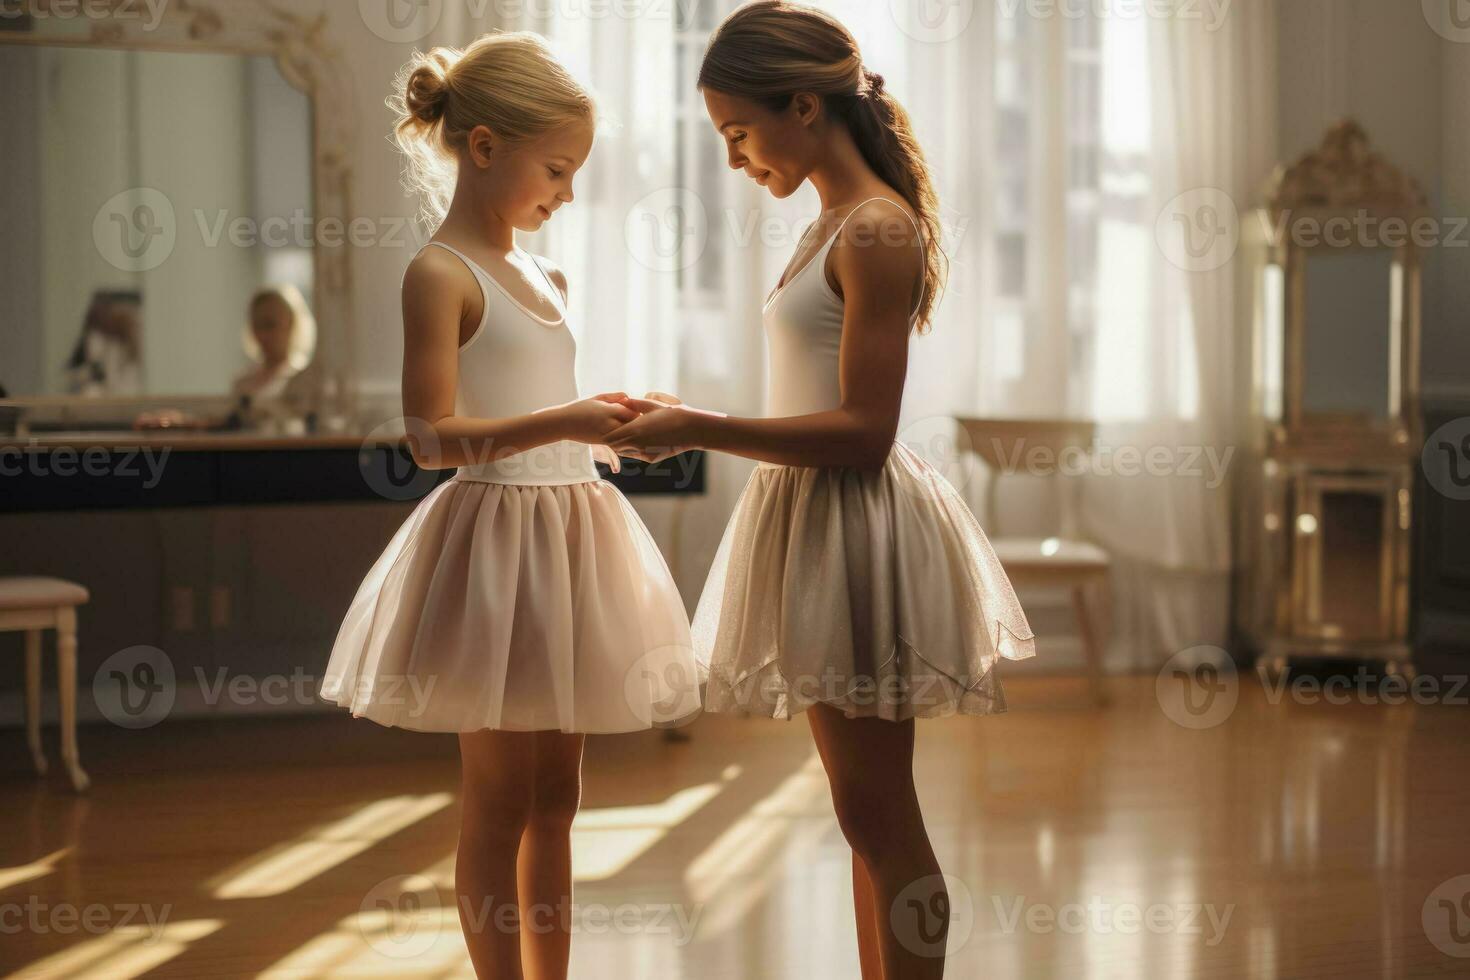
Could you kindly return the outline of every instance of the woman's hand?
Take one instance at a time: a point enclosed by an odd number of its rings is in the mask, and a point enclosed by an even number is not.
[[[649,392],[645,399],[628,398],[626,404],[641,414],[607,435],[607,441],[619,454],[639,459],[649,463],[656,463],[680,453],[699,448],[702,426],[708,417],[724,414],[689,408],[675,396],[660,392]]]

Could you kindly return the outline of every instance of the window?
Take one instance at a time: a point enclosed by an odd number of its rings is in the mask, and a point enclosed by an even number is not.
[[[726,212],[722,199],[729,182],[725,179],[723,150],[720,140],[711,130],[696,83],[699,68],[711,31],[737,4],[737,0],[675,0],[675,76],[673,88],[675,104],[675,169],[677,186],[691,190],[705,210],[709,230],[697,262],[687,254],[677,270],[677,286],[682,308],[698,310],[716,309],[724,305],[723,287],[728,230],[720,216]],[[683,242],[682,248],[697,248],[697,242]]]

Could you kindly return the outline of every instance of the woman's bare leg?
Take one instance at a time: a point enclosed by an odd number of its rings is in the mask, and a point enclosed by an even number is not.
[[[522,927],[521,937],[522,959],[526,980],[567,980],[572,922],[571,826],[580,801],[582,752],[585,735],[549,731],[536,733],[534,748],[535,783],[530,815],[520,843],[518,877]]]
[[[869,873],[861,857],[853,850],[852,859],[852,870],[854,901],[861,976],[866,980],[881,980],[883,975],[877,939],[881,921],[878,916]]]
[[[858,915],[860,957],[865,926],[874,932],[869,944],[877,949],[882,972],[871,976],[869,963],[862,961],[864,980],[932,980],[943,976],[945,940],[948,928],[948,897],[923,821],[912,777],[914,721],[895,722],[877,718],[846,718],[840,710],[818,702],[805,711],[828,778],[838,822],[857,859],[867,869],[873,916]],[[855,907],[863,908],[862,876],[854,874]]]
[[[479,980],[523,980],[518,919],[517,854],[530,817],[534,787],[533,767],[526,764],[534,745],[534,734],[483,730],[459,734],[462,765],[462,818],[455,870],[455,883],[459,916],[473,966]]]

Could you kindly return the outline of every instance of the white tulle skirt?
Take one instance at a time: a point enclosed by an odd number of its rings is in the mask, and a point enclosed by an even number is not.
[[[995,668],[999,658],[1018,660],[1035,655],[1034,636],[1009,580],[977,520],[951,483],[901,443],[895,443],[882,470],[757,465],[744,489],[722,539],[692,624],[696,655],[708,679],[704,710],[790,718],[818,701],[840,708],[847,717],[876,716],[891,719],[1005,712],[1005,699]]]
[[[420,501],[367,574],[345,616],[318,691],[324,699],[383,725],[428,732],[462,732],[486,729],[610,733],[681,724],[699,712],[699,685],[685,607],[659,550],[636,512],[616,486],[601,480],[550,486],[525,486],[456,478],[438,485]]]

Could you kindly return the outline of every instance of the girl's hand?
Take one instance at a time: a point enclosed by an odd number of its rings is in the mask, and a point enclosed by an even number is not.
[[[610,392],[571,402],[554,409],[561,415],[565,430],[565,438],[594,445],[606,443],[606,436],[621,426],[638,418],[640,412],[629,405],[629,396],[623,392]]]
[[[673,394],[659,391],[650,391],[645,394],[644,399],[648,401],[655,401],[670,405],[683,405],[682,400]],[[654,463],[677,453],[671,453],[661,456],[654,454],[646,454],[630,449],[623,454],[647,463]]]
[[[653,463],[698,447],[701,416],[715,414],[683,407],[682,403],[671,403],[655,399],[628,398],[627,406],[642,414],[607,435],[606,441],[617,453]]]

